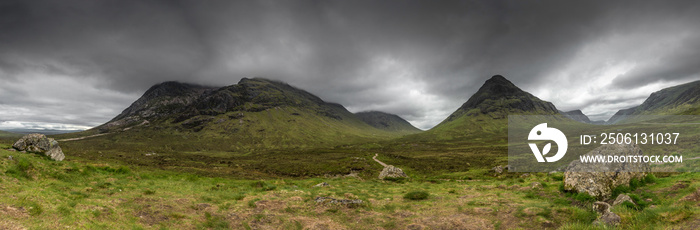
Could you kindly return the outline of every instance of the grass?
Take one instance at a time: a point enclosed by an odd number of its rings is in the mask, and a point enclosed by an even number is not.
[[[11,196],[0,196],[0,210],[23,210],[4,214],[6,221],[0,224],[14,223],[29,228],[63,228],[68,225],[81,229],[103,228],[122,229],[176,228],[197,229],[280,228],[305,229],[323,225],[332,228],[362,229],[368,226],[379,226],[386,229],[405,229],[411,222],[434,228],[515,228],[532,229],[551,225],[571,229],[591,229],[590,223],[597,217],[586,204],[578,203],[577,197],[559,192],[557,186],[548,186],[535,190],[528,188],[531,182],[560,183],[545,174],[536,174],[530,177],[483,178],[466,182],[450,179],[415,178],[399,183],[370,178],[313,178],[241,179],[222,177],[206,177],[190,173],[175,172],[138,166],[127,166],[108,163],[97,164],[74,161],[54,162],[38,155],[17,153],[0,150],[0,189]],[[700,184],[696,174],[686,173],[657,178],[656,182],[640,187],[635,194],[641,201],[651,196],[656,207],[641,209],[619,206],[613,209],[623,217],[623,229],[648,226],[683,226],[700,213],[693,202],[679,200],[693,192]],[[367,205],[353,207],[315,204],[314,197],[325,196],[340,199],[362,199]],[[25,168],[29,177],[7,174],[7,169]],[[666,190],[681,181],[687,181],[688,187],[673,191]],[[312,187],[321,182],[330,183],[330,187]],[[19,159],[26,159],[29,166],[19,166]],[[14,160],[8,160],[7,155],[13,155]]]
[[[53,162],[41,156],[0,150],[0,191],[11,196],[0,197],[0,210],[24,210],[16,213],[6,213],[9,221],[30,229],[63,228],[69,226],[81,229],[105,228],[118,229],[245,229],[278,228],[291,229],[330,228],[366,229],[368,225],[389,229],[406,229],[411,222],[437,229],[477,228],[482,229],[538,229],[542,228],[599,229],[590,223],[598,217],[589,207],[594,199],[586,194],[566,193],[558,190],[563,178],[561,174],[532,173],[528,178],[516,173],[507,173],[496,176],[489,169],[496,165],[505,165],[507,148],[500,121],[484,120],[483,131],[493,134],[478,138],[471,136],[455,137],[448,141],[429,140],[425,135],[450,136],[443,133],[423,133],[389,141],[378,139],[359,144],[272,148],[265,142],[232,149],[236,142],[227,146],[214,147],[222,138],[204,129],[202,134],[191,134],[175,131],[169,134],[147,130],[137,133],[98,137],[81,141],[60,143],[68,156],[65,162]],[[617,193],[629,194],[637,205],[626,204],[612,209],[622,217],[621,229],[690,228],[700,213],[694,202],[681,200],[700,187],[697,173],[670,173],[647,177],[617,189]],[[402,168],[411,178],[398,180],[380,180],[376,178],[382,167],[371,159],[378,152],[379,160]],[[357,207],[317,204],[313,199],[320,196],[341,199],[361,199],[365,203]],[[542,183],[542,189],[530,189],[532,182]],[[312,187],[321,182],[330,183],[329,187]],[[8,146],[12,141],[0,140],[0,145]],[[670,189],[680,183],[684,188]]]
[[[429,195],[429,193],[424,191],[411,191],[413,192],[409,192],[404,195],[403,198],[409,200],[423,200],[428,199]]]

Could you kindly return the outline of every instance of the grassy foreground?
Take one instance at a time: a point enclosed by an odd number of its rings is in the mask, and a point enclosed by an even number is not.
[[[496,177],[474,175],[473,180],[417,179],[402,181],[384,181],[368,177],[322,177],[303,179],[247,180],[200,176],[193,174],[149,168],[126,167],[116,163],[100,164],[75,161],[54,162],[40,155],[6,151],[4,145],[0,153],[0,229],[60,229],[67,228],[90,229],[369,229],[580,229],[598,229],[590,224],[597,216],[591,209],[591,197],[560,192],[562,174],[508,174]],[[637,206],[616,206],[611,210],[622,217],[621,229],[697,229],[700,225],[700,206],[698,206],[700,179],[697,174],[685,173],[660,177],[630,192],[643,199],[651,199]],[[332,197],[338,199],[360,199],[364,201],[361,205],[322,204],[315,202],[315,197]],[[312,187],[320,182],[328,182],[329,187]]]

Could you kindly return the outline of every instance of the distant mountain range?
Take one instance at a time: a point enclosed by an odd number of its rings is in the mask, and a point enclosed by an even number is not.
[[[484,83],[477,92],[442,122],[424,133],[399,116],[377,111],[351,113],[341,105],[327,102],[308,92],[281,82],[258,78],[250,79],[244,78],[237,84],[224,87],[211,87],[175,82],[165,82],[153,86],[140,98],[109,122],[87,131],[75,134],[62,134],[68,137],[101,133],[131,132],[131,138],[144,138],[137,133],[167,133],[171,135],[194,136],[198,139],[205,138],[224,140],[231,148],[238,149],[250,146],[269,148],[311,147],[335,145],[363,141],[388,139],[408,135],[405,139],[436,140],[471,139],[482,136],[504,141],[507,133],[507,116],[512,114],[529,115],[562,115],[579,122],[603,125],[604,121],[592,121],[579,110],[564,112],[559,110],[552,104],[524,91],[502,76],[495,75]],[[620,111],[606,123],[613,123],[633,114],[698,114],[700,106],[700,80],[655,92],[640,106]]]
[[[52,135],[68,133],[80,132],[84,130],[67,130],[47,129],[7,129],[3,131],[19,135],[23,134],[38,133],[39,133],[47,135]]]

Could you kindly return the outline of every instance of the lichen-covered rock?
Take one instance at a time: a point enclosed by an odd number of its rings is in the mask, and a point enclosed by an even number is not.
[[[499,165],[497,167],[496,165],[493,169],[492,167],[492,171],[493,171],[497,174],[502,174],[504,170],[504,167],[503,167]]]
[[[620,216],[612,212],[609,212],[604,214],[593,222],[593,225],[601,225],[599,224],[611,226],[616,226],[620,223],[621,219]]]
[[[392,165],[387,165],[381,172],[379,176],[379,179],[383,179],[387,177],[394,178],[404,178],[408,177],[403,171],[403,170],[399,168]]]
[[[610,206],[608,203],[604,202],[596,201],[592,206],[593,210],[602,215],[607,213],[610,212]]]
[[[13,148],[17,150],[22,151],[42,153],[56,161],[62,161],[65,157],[65,156],[57,141],[52,138],[48,138],[43,134],[39,134],[35,133],[26,135],[13,144]]]
[[[612,193],[613,189],[621,185],[628,185],[632,179],[643,179],[651,169],[648,163],[641,163],[643,162],[633,163],[628,162],[622,163],[583,163],[578,160],[574,160],[565,170],[564,177],[564,182],[565,190],[580,192],[585,192],[599,199],[608,199]],[[601,155],[604,156],[641,156],[643,151],[636,145],[612,145],[603,145],[585,154],[589,156]]]
[[[613,203],[613,206],[616,206],[625,202],[626,201],[632,202],[631,203],[636,205],[634,201],[631,198],[631,197],[625,194],[620,194],[615,200]]]

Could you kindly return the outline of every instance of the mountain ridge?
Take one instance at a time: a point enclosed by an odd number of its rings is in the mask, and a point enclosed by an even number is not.
[[[186,138],[175,145],[184,150],[194,148],[197,139],[210,139],[206,145],[206,149],[218,149],[224,151],[249,151],[253,149],[306,148],[324,147],[357,142],[389,139],[410,133],[403,131],[388,129],[379,129],[371,126],[339,104],[325,101],[317,96],[283,82],[261,78],[243,78],[237,84],[221,87],[213,87],[177,82],[165,82],[154,85],[137,100],[107,123],[81,133],[61,135],[66,138],[103,133],[109,133],[136,143],[138,138],[149,138],[153,136],[162,136],[166,139]],[[215,144],[221,142],[226,144]]]
[[[414,126],[404,119],[397,115],[383,112],[379,111],[364,111],[362,112],[355,113],[358,117],[366,123],[376,128],[384,130],[401,132],[410,133],[415,133],[423,131]]]
[[[618,110],[606,123],[609,124],[615,124],[625,119],[630,116],[637,115],[696,115],[700,114],[700,80],[662,89],[653,93],[640,105],[625,109]]]

